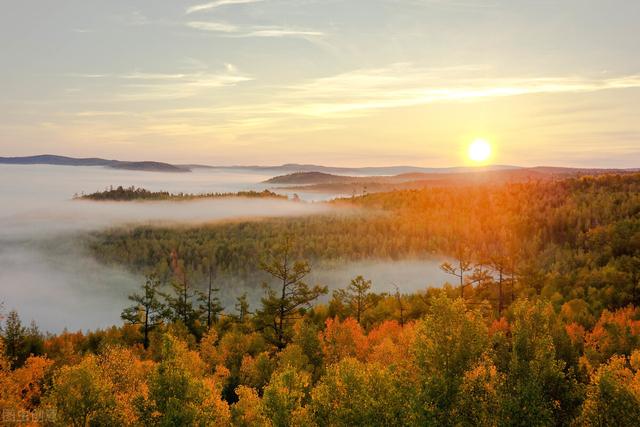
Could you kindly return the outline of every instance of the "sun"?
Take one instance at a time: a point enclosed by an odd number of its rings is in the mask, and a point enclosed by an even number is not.
[[[488,160],[491,155],[491,146],[487,140],[483,139],[475,139],[469,146],[468,151],[468,155],[469,159],[475,162],[484,162]]]

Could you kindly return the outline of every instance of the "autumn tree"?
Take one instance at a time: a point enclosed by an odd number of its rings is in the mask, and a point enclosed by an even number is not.
[[[111,384],[100,367],[98,356],[90,355],[84,358],[80,364],[71,366],[64,366],[54,375],[52,390],[49,396],[50,402],[56,407],[58,415],[65,424],[77,427],[84,427],[88,425],[121,425],[125,422],[117,410],[117,403]]]
[[[294,260],[293,246],[290,239],[286,239],[280,246],[275,248],[260,264],[260,268],[274,278],[276,282],[274,288],[265,282],[263,286],[266,294],[262,299],[262,307],[258,314],[258,319],[263,328],[268,328],[272,330],[274,343],[279,349],[283,349],[290,340],[290,331],[293,321],[301,316],[305,309],[310,307],[311,303],[320,296],[327,293],[328,289],[326,286],[310,286],[303,280],[310,272],[310,267],[307,261],[301,260]]]
[[[265,409],[263,401],[258,395],[257,391],[253,388],[241,385],[235,390],[239,400],[231,406],[233,425],[240,427],[271,427],[272,425],[270,421],[265,414]]]
[[[601,365],[594,374],[587,391],[587,397],[584,403],[580,420],[584,426],[632,426],[637,425],[640,415],[640,351],[636,351],[632,357],[630,366],[625,356],[613,356],[608,363]]]
[[[514,310],[514,319],[511,331],[512,336],[510,358],[508,363],[507,374],[501,393],[501,421],[509,425],[556,424],[568,423],[574,415],[579,402],[579,391],[576,387],[575,379],[564,373],[565,363],[556,358],[556,348],[553,341],[551,323],[555,317],[551,305],[540,302],[531,302],[524,300],[516,303]]]
[[[389,426],[410,425],[411,417],[406,411],[406,400],[398,386],[401,379],[398,375],[386,367],[375,363],[367,364],[358,361],[352,358],[346,358],[328,368],[326,373],[312,391],[311,413],[317,425],[344,426],[362,426],[385,425]]]
[[[455,402],[466,372],[477,364],[485,353],[489,350],[487,328],[478,311],[468,310],[462,299],[450,300],[442,295],[433,299],[429,312],[416,326],[413,354],[418,381],[416,393],[417,409],[427,424],[447,425],[451,423]]]
[[[284,369],[274,372],[269,383],[263,393],[264,412],[271,421],[274,427],[287,427],[293,425],[296,419],[307,417],[305,406],[309,399],[310,385],[310,375],[304,371],[298,372],[294,367],[285,367]]]
[[[216,425],[221,426],[228,425],[230,421],[230,415],[228,405],[220,399],[221,388],[213,378],[204,377],[205,367],[197,353],[189,350],[184,343],[169,335],[163,336],[161,360],[154,368],[150,375],[148,382],[148,395],[137,400],[137,411],[144,425],[158,425],[162,426],[179,425]]]

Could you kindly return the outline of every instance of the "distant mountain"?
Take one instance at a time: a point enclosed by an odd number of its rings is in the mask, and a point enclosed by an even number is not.
[[[0,157],[0,164],[29,165],[37,164],[75,166],[102,166],[117,169],[144,171],[167,172],[190,172],[189,168],[183,167],[161,162],[147,161],[132,162],[128,161],[110,160],[98,158],[75,158],[63,156],[51,155],[35,155],[37,156],[17,157]]]

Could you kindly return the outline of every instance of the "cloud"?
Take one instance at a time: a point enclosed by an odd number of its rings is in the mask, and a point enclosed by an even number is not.
[[[321,37],[325,35],[323,32],[313,30],[275,26],[256,26],[245,28],[241,28],[234,25],[220,22],[194,21],[190,21],[186,25],[191,28],[203,31],[222,33],[226,36],[231,37],[262,37],[266,38],[289,37]]]
[[[300,36],[304,36],[319,37],[324,36],[324,33],[316,31],[306,30],[299,30],[287,28],[279,27],[271,27],[269,28],[259,29],[249,32],[240,36],[245,37],[277,37]]]
[[[186,24],[188,27],[199,30],[206,31],[228,33],[238,32],[238,27],[234,25],[225,23],[217,22],[191,21]]]
[[[601,78],[578,77],[574,76],[562,77],[523,77],[483,78],[471,77],[470,69],[465,67],[442,69],[421,69],[406,63],[401,63],[382,68],[357,70],[309,81],[288,87],[285,99],[289,105],[298,101],[303,104],[296,107],[298,112],[319,116],[343,114],[388,108],[400,108],[442,102],[467,102],[485,99],[534,94],[581,93],[613,89],[640,88],[640,75],[635,75]]]
[[[253,78],[240,72],[234,65],[226,63],[222,72],[208,72],[204,71],[185,73],[148,73],[139,71],[123,74],[115,74],[111,75],[73,74],[68,76],[81,77],[89,79],[98,78],[110,78],[116,83],[115,94],[110,94],[107,100],[116,101],[132,101],[155,100],[188,98],[200,94],[206,90],[234,85],[252,80]],[[87,117],[100,115],[90,111]]]
[[[207,3],[194,5],[187,8],[186,10],[186,14],[190,14],[200,12],[217,8],[222,6],[229,5],[247,4],[260,2],[264,0],[218,0],[210,2]]]

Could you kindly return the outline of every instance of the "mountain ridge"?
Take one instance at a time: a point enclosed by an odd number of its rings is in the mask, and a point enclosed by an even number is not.
[[[0,157],[0,164],[27,165],[40,164],[66,166],[101,166],[114,169],[144,171],[167,172],[190,172],[190,169],[168,163],[151,161],[128,161],[112,160],[93,157],[91,158],[76,158],[56,155],[44,154],[40,155],[17,157]]]

